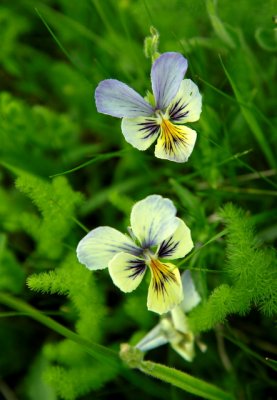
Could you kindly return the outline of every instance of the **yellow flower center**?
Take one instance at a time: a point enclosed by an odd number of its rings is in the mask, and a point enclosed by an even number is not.
[[[152,275],[152,285],[155,292],[165,294],[166,290],[165,284],[171,281],[176,283],[176,278],[170,267],[166,264],[162,263],[162,262],[155,258],[151,258],[149,265]]]
[[[168,154],[175,154],[182,148],[186,148],[188,145],[188,140],[187,136],[184,131],[184,127],[176,125],[171,122],[163,116],[160,121],[161,132],[160,139],[163,144],[164,151]]]

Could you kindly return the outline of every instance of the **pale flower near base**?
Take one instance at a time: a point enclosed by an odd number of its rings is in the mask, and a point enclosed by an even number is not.
[[[206,345],[198,340],[190,329],[188,324],[188,320],[186,314],[188,312],[198,305],[201,299],[195,288],[190,272],[187,270],[182,275],[182,282],[184,297],[183,301],[172,309],[169,313],[163,316],[158,324],[143,338],[140,341],[135,347],[143,352],[145,352],[163,345],[169,343],[174,350],[183,358],[187,361],[191,362],[195,355],[195,351],[194,344],[197,343],[202,352],[206,351]]]

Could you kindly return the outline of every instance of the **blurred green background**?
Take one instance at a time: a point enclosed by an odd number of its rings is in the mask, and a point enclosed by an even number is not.
[[[108,225],[125,232],[133,202],[155,193],[173,199],[179,214],[190,227],[196,248],[206,243],[223,229],[221,209],[228,201],[243,209],[256,230],[258,241],[250,235],[244,240],[250,255],[252,249],[272,248],[277,237],[276,182],[276,71],[276,5],[274,1],[250,0],[233,1],[146,0],[14,1],[2,0],[0,6],[0,80],[1,84],[0,103],[0,290],[18,297],[94,342],[99,342],[118,350],[120,343],[139,338],[157,323],[158,317],[146,309],[147,282],[132,294],[125,295],[113,286],[106,270],[92,274],[76,261],[75,248],[87,229]],[[76,345],[17,311],[0,304],[0,398],[9,400],[100,399],[139,399],[143,398],[191,399],[193,395],[138,374],[122,376],[108,365],[94,361]],[[187,57],[189,66],[186,76],[196,82],[203,96],[203,110],[200,120],[191,127],[198,132],[196,146],[187,164],[178,164],[154,158],[153,148],[143,152],[134,149],[124,140],[118,119],[96,113],[94,91],[100,80],[111,78],[122,80],[144,95],[151,89],[150,75],[151,61],[144,56],[143,41],[149,34],[150,25],[160,32],[159,52],[176,51]],[[277,349],[274,343],[274,289],[276,274],[264,280],[264,271],[252,269],[257,281],[264,282],[260,298],[251,297],[243,309],[230,309],[205,325],[200,316],[206,314],[205,307],[192,317],[192,324],[209,348],[204,354],[198,351],[192,364],[183,360],[167,346],[151,351],[150,359],[178,368],[231,392],[239,399],[273,399],[277,395],[272,369],[264,360],[276,357]],[[224,283],[232,284],[226,259],[231,258],[223,237],[202,248],[182,267],[194,270],[194,277],[205,306],[213,289]],[[236,220],[235,236],[239,237],[241,214],[225,216],[225,220]],[[241,226],[242,243],[251,228],[247,224]],[[274,269],[277,263],[268,258],[264,264]],[[251,290],[259,291],[258,283]],[[249,266],[258,264],[256,258]]]

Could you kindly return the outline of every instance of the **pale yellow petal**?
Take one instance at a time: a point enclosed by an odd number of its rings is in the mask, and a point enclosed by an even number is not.
[[[189,79],[184,79],[181,84],[179,90],[177,94],[168,107],[166,112],[169,116],[170,120],[174,123],[183,124],[189,122],[193,122],[199,120],[202,108],[202,97],[197,86],[194,82]]]
[[[142,247],[147,248],[158,245],[167,237],[171,235],[177,229],[179,222],[175,216],[176,214],[176,209],[172,201],[159,195],[150,195],[135,204],[132,209],[131,216],[131,227],[135,237],[139,240]]]
[[[130,292],[136,289],[140,283],[145,273],[147,267],[142,259],[137,257],[130,254],[121,252],[115,256],[109,263],[109,272],[114,284],[121,290],[124,292]]]
[[[159,258],[172,259],[177,259],[183,257],[191,251],[193,247],[193,243],[191,238],[191,234],[190,230],[187,226],[184,221],[177,217],[179,223],[178,227],[174,233],[161,243],[158,249],[157,254]]]
[[[182,285],[179,270],[172,264],[166,264],[161,262],[157,259],[152,259],[149,264],[151,272],[151,280],[148,292],[147,306],[149,310],[153,311],[159,314],[163,314],[169,311],[181,302],[183,297]]]
[[[155,147],[155,156],[159,158],[177,162],[179,163],[186,162],[193,150],[196,140],[197,135],[195,131],[185,126],[175,125],[168,120],[163,119],[161,126],[161,133],[158,139],[157,143]]]
[[[150,147],[151,145],[156,139],[160,131],[160,127],[157,122],[157,119],[153,117],[139,117],[135,118],[123,118],[121,126],[122,132],[127,142],[131,144],[134,147],[142,151]]]

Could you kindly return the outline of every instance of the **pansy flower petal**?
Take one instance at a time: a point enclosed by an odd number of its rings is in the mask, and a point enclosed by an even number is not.
[[[95,94],[96,107],[98,112],[120,118],[125,117],[129,117],[148,116],[153,115],[154,111],[151,105],[144,100],[137,92],[124,83],[114,79],[108,79],[100,82],[96,89]]]
[[[103,269],[107,267],[109,262],[114,256],[117,253],[125,251],[135,255],[141,254],[141,249],[127,236],[113,228],[106,226],[102,227],[99,227],[89,232],[79,243],[77,247],[77,256],[80,262],[85,265],[89,270]]]
[[[184,299],[180,305],[184,312],[186,313],[190,311],[200,303],[201,299],[201,298],[195,287],[194,283],[191,276],[191,271],[187,270],[182,274],[181,278],[183,287],[184,297]]]
[[[173,123],[178,123],[182,124],[184,123],[197,121],[200,117],[201,112],[202,108],[202,97],[197,86],[194,82],[189,79],[186,79],[181,82],[181,84],[177,94],[169,106],[167,110],[167,115],[169,115],[170,119]]]
[[[162,111],[164,111],[178,92],[181,83],[183,79],[185,73],[187,69],[187,61],[180,53],[172,52],[166,52],[161,55],[153,64],[151,72],[151,77],[153,93],[156,101],[156,108]]]
[[[183,358],[187,361],[190,362],[194,359],[195,355],[194,344],[194,336],[190,331],[186,336],[184,339],[183,335],[179,335],[179,340],[173,341],[175,342],[170,343],[173,349]]]
[[[157,325],[151,330],[134,346],[144,352],[158,347],[168,343],[169,341],[166,335],[165,336],[165,331],[163,328],[162,323],[160,323]]]
[[[138,202],[133,206],[131,214],[131,227],[134,234],[143,248],[149,248],[158,245],[175,231],[180,223],[176,217],[176,209],[171,200],[162,197],[158,195],[151,195]]]
[[[185,126],[177,125],[172,124],[169,120],[163,120],[161,126],[161,133],[158,139],[157,143],[155,147],[155,156],[162,159],[165,159],[179,163],[186,162],[193,150],[196,141],[197,133],[193,130]]]
[[[193,247],[193,243],[191,237],[190,229],[187,226],[184,221],[177,217],[179,223],[178,227],[175,232],[161,243],[157,251],[158,258],[175,259],[182,258],[191,251]]]
[[[175,307],[171,310],[171,316],[173,325],[175,330],[184,333],[182,334],[187,334],[190,330],[188,325],[188,321],[186,316],[183,311],[180,305],[183,303],[179,303],[181,304]]]
[[[159,314],[163,314],[171,310],[183,300],[183,293],[181,280],[180,275],[178,268],[172,264],[166,263],[166,264],[161,262],[157,259],[152,259],[149,264],[151,272],[151,279],[149,288],[148,293],[147,305],[148,309],[155,312]]]
[[[121,290],[124,292],[130,292],[137,288],[141,281],[144,275],[147,268],[143,259],[140,258],[124,252],[116,254],[113,259],[109,263],[109,272],[114,284]]]
[[[157,122],[156,118],[150,117],[139,117],[135,118],[123,118],[121,128],[122,128],[122,132],[127,142],[136,148],[140,150],[146,150],[154,142],[158,135],[160,131],[160,127]]]

